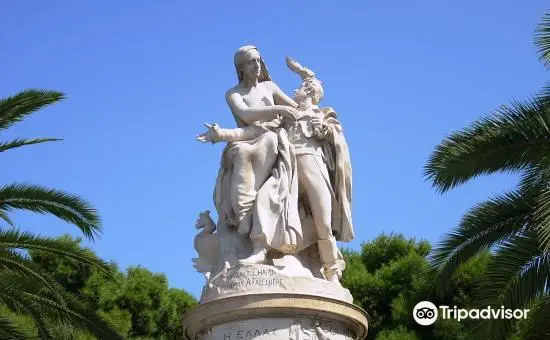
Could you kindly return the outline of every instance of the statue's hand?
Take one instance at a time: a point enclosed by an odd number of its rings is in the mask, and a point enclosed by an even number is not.
[[[294,121],[298,119],[299,117],[299,113],[295,108],[288,106],[284,106],[280,111],[279,109],[279,114],[283,117],[288,118]]]
[[[219,141],[220,135],[219,125],[215,123],[213,124],[203,123],[208,129],[209,130],[201,134],[197,135],[196,140],[197,140],[204,143],[214,143],[218,141]]]
[[[323,122],[322,122],[321,118],[317,117],[313,117],[311,120],[311,122],[313,130],[315,130],[322,131],[323,126]]]
[[[317,117],[313,117],[311,120],[311,122],[313,129],[321,129],[322,127],[323,122],[322,122],[321,118]]]
[[[323,122],[323,120],[319,117],[313,117],[311,120],[312,129],[314,134],[317,138],[322,139],[326,136],[327,131],[326,126]]]

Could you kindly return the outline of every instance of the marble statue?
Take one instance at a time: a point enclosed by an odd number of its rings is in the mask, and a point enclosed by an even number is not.
[[[318,106],[325,95],[323,85],[312,71],[290,58],[285,59],[289,69],[301,77],[302,82],[291,99],[272,81],[266,65],[257,48],[253,46],[243,46],[235,52],[234,61],[238,83],[226,92],[226,100],[236,122],[237,128],[225,129],[216,124],[205,124],[207,131],[197,136],[197,140],[206,143],[226,142],[214,191],[214,202],[218,217],[217,225],[205,211],[198,216],[197,227],[203,229],[196,237],[195,246],[200,258],[194,259],[197,270],[204,273],[210,286],[220,290],[227,289],[228,282],[248,273],[263,273],[258,282],[266,283],[276,282],[286,275],[292,277],[307,276],[340,286],[339,281],[346,264],[337,246],[337,241],[349,242],[354,236],[351,214],[352,173],[349,153],[342,127],[333,108]],[[228,287],[252,287],[253,283],[235,284]],[[223,280],[225,288],[218,286]]]
[[[225,143],[214,188],[215,218],[206,210],[199,214],[195,226],[198,231],[194,244],[198,257],[193,259],[195,268],[204,275],[206,281],[198,304],[183,315],[183,338],[190,340],[267,340],[271,339],[312,340],[364,340],[368,333],[368,314],[354,303],[350,292],[339,283],[346,263],[335,242],[352,240],[354,236],[351,213],[352,172],[349,153],[343,129],[333,108],[320,106],[325,94],[323,84],[314,72],[290,58],[285,59],[287,67],[301,78],[301,82],[291,99],[272,81],[265,62],[258,49],[253,46],[244,46],[235,51],[234,62],[238,84],[226,91],[226,101],[236,123],[235,128],[223,128],[215,123],[204,123],[207,130],[196,137],[202,143]]]

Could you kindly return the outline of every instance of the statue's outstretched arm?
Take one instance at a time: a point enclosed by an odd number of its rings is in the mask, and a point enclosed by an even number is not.
[[[215,123],[213,124],[203,123],[208,130],[204,133],[200,134],[196,137],[197,140],[204,143],[216,143],[221,141],[230,142],[242,141],[247,140],[251,140],[257,137],[263,133],[262,129],[258,127],[253,125],[242,128],[226,129],[219,127],[219,125]]]

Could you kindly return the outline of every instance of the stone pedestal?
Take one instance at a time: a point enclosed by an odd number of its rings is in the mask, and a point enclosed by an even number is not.
[[[199,305],[184,316],[184,333],[188,340],[282,340],[348,340],[365,339],[367,332],[367,321],[365,312],[353,304],[329,298],[298,294],[248,294],[220,299]]]
[[[283,271],[267,265],[252,265],[228,268],[209,280],[203,291],[200,304],[184,315],[183,323],[185,336],[189,340],[321,340],[325,339],[338,340],[365,339],[368,331],[367,315],[363,310],[352,304],[352,297],[348,290],[338,284],[314,277],[289,275]]]

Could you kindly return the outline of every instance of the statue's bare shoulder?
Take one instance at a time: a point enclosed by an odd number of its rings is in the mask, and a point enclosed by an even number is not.
[[[225,93],[225,97],[227,100],[236,94],[240,95],[239,90],[239,84],[233,87],[228,89]]]
[[[275,104],[276,98],[280,97],[277,85],[270,81],[265,81],[257,84],[254,89],[246,88],[241,85],[240,84],[227,90],[225,96],[226,100],[231,107],[237,107],[241,108],[248,107],[257,107],[272,106]]]
[[[239,84],[231,88],[226,91],[225,96],[226,101],[232,110],[234,110],[235,106],[240,107],[244,104],[243,99],[242,88]]]
[[[226,98],[236,94],[243,96],[247,92],[250,90],[245,89],[241,84],[237,84],[237,85],[227,90],[225,94]],[[280,88],[272,81],[264,81],[260,83],[259,82],[257,88],[261,90],[269,90],[270,92],[274,92]]]

